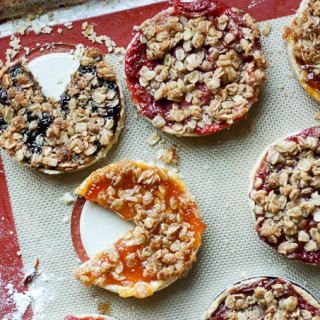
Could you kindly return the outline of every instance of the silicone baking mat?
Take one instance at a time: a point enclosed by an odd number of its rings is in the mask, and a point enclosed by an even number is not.
[[[281,137],[308,127],[320,124],[314,117],[319,110],[319,104],[306,94],[294,77],[286,55],[285,46],[282,39],[283,29],[290,21],[300,1],[252,0],[228,0],[229,5],[238,7],[251,14],[263,25],[265,20],[271,19],[271,34],[267,37],[262,37],[262,45],[269,63],[268,78],[259,95],[259,102],[255,103],[245,120],[215,135],[201,138],[177,138],[159,132],[165,143],[152,147],[147,142],[155,130],[142,116],[136,113],[126,88],[126,121],[118,143],[113,147],[105,159],[81,172],[58,176],[48,176],[17,164],[6,153],[1,151],[0,174],[0,318],[8,320],[15,319],[43,319],[58,320],[69,314],[97,313],[100,302],[109,305],[112,316],[121,320],[128,319],[199,319],[214,295],[226,286],[244,276],[259,274],[273,274],[297,280],[320,297],[320,268],[286,260],[258,239],[254,227],[255,221],[248,203],[249,174],[260,154],[268,144]],[[207,224],[197,261],[187,276],[149,298],[140,300],[133,298],[124,299],[97,287],[86,288],[73,277],[73,268],[80,262],[72,244],[70,219],[73,209],[58,200],[66,191],[71,192],[95,169],[125,158],[145,160],[151,162],[157,158],[157,149],[173,145],[179,146],[179,161],[177,167],[195,197],[203,215],[203,221]],[[132,35],[132,28],[169,5],[165,1],[123,11],[115,10],[134,6],[133,1],[120,1],[102,4],[98,1],[96,5],[83,4],[61,13],[62,17],[85,18],[81,21],[74,21],[72,30],[67,29],[62,25],[54,25],[52,33],[36,35],[31,31],[20,37],[22,46],[32,48],[39,44],[58,42],[93,45],[81,35],[81,25],[85,21],[93,24],[98,35],[108,35],[117,45],[126,47]],[[21,284],[24,274],[31,269],[39,256],[41,274],[27,287]],[[114,65],[125,87],[123,70],[124,64],[119,61],[119,56],[113,55],[108,58]],[[2,59],[10,41],[8,36],[0,38],[0,54]],[[104,15],[90,17],[98,11]],[[63,28],[63,35],[57,33],[58,28]],[[107,53],[107,48],[96,45]],[[148,4],[147,0],[138,2]],[[24,314],[30,300],[31,304]]]

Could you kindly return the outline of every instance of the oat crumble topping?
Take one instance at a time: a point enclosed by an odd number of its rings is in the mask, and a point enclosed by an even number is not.
[[[134,222],[135,226],[133,230],[128,232],[109,249],[105,250],[75,270],[76,277],[84,284],[88,286],[94,284],[104,287],[109,284],[116,284],[133,288],[127,292],[118,293],[123,296],[133,295],[141,298],[153,294],[152,288],[149,283],[156,280],[166,281],[184,276],[196,259],[196,253],[201,243],[201,234],[206,226],[200,222],[201,214],[194,201],[181,180],[166,169],[145,164],[147,163],[125,160],[95,171],[76,191],[88,200],[93,200],[114,211],[125,219],[129,219]]]
[[[123,109],[120,98],[120,92],[115,74],[111,66],[99,50],[95,48],[87,48],[80,60],[80,65],[58,102],[44,96],[39,85],[25,63],[20,59],[2,70],[0,76],[1,83],[0,92],[0,146],[19,162],[37,169],[47,169],[61,172],[74,171],[85,167],[97,160],[115,139],[121,127],[117,130]]]
[[[291,259],[300,260],[307,263],[320,264],[320,197],[319,193],[320,183],[320,146],[319,142],[320,132],[320,127],[314,127],[303,131],[298,134],[280,141],[268,149],[255,174],[252,190],[250,196],[254,203],[254,211],[256,215],[256,229],[262,239],[272,246],[281,254]]]
[[[319,66],[320,62],[320,56],[319,52],[320,38],[319,39],[320,31],[320,3],[316,0],[308,0],[308,2],[304,1],[303,2],[307,6],[304,6],[304,10],[299,10],[296,16],[289,27],[286,27],[285,34],[286,41],[293,41],[294,43],[293,54],[300,62],[302,64],[309,68],[316,76],[320,75],[320,70]]]
[[[212,127],[209,131],[223,124],[229,126],[246,115],[250,106],[257,98],[258,91],[265,79],[264,71],[267,67],[267,63],[259,44],[260,32],[252,17],[247,14],[243,14],[236,8],[226,10],[221,16],[207,15],[194,18],[175,12],[165,11],[146,21],[137,29],[138,33],[127,50],[126,63],[126,72],[128,85],[134,100],[141,110],[143,114],[149,117],[155,127],[163,129],[168,128],[176,134],[206,134],[206,128]],[[137,94],[151,95],[148,104],[154,103],[154,111],[147,112],[143,106],[143,100]],[[241,24],[230,16],[234,15],[243,20]],[[158,112],[165,105],[169,112]],[[146,55],[144,62],[140,63],[137,57],[142,58]],[[135,93],[137,84],[141,89]],[[138,71],[132,69],[139,65]]]

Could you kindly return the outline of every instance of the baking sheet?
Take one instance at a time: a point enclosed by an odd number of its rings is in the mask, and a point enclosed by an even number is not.
[[[244,276],[260,274],[274,274],[299,281],[320,297],[320,267],[285,260],[259,239],[254,229],[255,220],[248,203],[249,174],[260,154],[268,145],[278,138],[314,125],[320,125],[313,117],[319,111],[319,104],[306,94],[294,77],[286,55],[284,43],[282,39],[283,28],[293,17],[287,16],[271,20],[272,30],[268,37],[262,37],[262,44],[270,66],[266,73],[268,78],[259,95],[259,102],[254,104],[247,119],[215,135],[201,138],[176,138],[160,132],[165,144],[152,147],[148,145],[148,139],[155,130],[141,115],[136,113],[126,88],[126,121],[118,143],[113,147],[105,159],[81,172],[60,176],[48,176],[20,166],[2,151],[1,152],[24,269],[29,272],[38,256],[42,273],[30,287],[31,292],[42,292],[43,299],[35,299],[32,306],[35,319],[58,320],[69,314],[96,313],[100,302],[109,302],[113,317],[120,319],[199,319],[214,295],[232,282]],[[71,191],[95,169],[126,158],[141,159],[151,162],[157,158],[157,148],[168,147],[174,144],[180,146],[178,169],[201,209],[204,221],[208,226],[203,237],[203,244],[198,253],[198,260],[187,276],[149,298],[141,300],[130,298],[124,299],[97,287],[86,288],[73,277],[73,269],[79,262],[71,240],[70,223],[72,207],[58,201],[66,191]],[[273,1],[242,2],[253,11],[263,6],[264,11],[267,2],[272,15],[277,7]],[[109,35],[107,25],[100,27],[104,19],[98,16],[90,21],[97,21],[97,33]],[[124,85],[123,65],[117,62],[116,69],[121,76]],[[81,39],[76,28],[69,34],[75,39]],[[6,38],[1,38],[0,47],[4,48],[8,43]],[[48,41],[48,35],[40,35],[38,41]],[[109,60],[116,63],[119,57],[115,56]],[[287,13],[297,8],[296,4],[287,10]],[[21,41],[33,41],[28,36]],[[19,277],[14,271],[11,278]],[[239,1],[227,1],[232,4]],[[279,4],[288,2],[280,0]],[[1,288],[7,292],[6,286]]]

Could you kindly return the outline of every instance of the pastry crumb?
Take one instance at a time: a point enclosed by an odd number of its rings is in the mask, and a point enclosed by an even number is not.
[[[247,272],[242,272],[240,276],[242,279],[250,277],[250,274]]]
[[[157,132],[154,132],[151,136],[148,141],[149,145],[153,146],[157,144],[160,140],[161,138]]]
[[[69,192],[65,192],[63,196],[60,199],[60,201],[68,205],[74,202],[74,198],[72,194]]]
[[[69,29],[69,30],[73,28],[73,26],[72,22],[67,22],[63,25],[68,29]]]
[[[315,114],[314,119],[316,120],[320,120],[320,112],[319,112]]]
[[[166,149],[159,149],[158,152],[158,156],[164,163],[169,164],[169,163],[176,164],[178,161],[178,155],[176,152],[177,149],[173,146],[170,147]]]
[[[63,32],[64,31],[60,28],[57,29],[58,34],[62,34]]]
[[[271,25],[270,21],[267,21],[264,25],[262,29],[262,32],[264,36],[268,36],[270,34],[271,30]]]

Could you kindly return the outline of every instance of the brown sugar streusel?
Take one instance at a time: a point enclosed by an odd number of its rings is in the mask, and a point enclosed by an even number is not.
[[[320,102],[320,66],[319,68],[320,59],[319,48],[320,42],[319,38],[320,34],[320,27],[319,23],[320,19],[320,3],[316,0],[303,0],[294,18],[289,27],[285,27],[284,39],[287,41],[288,54],[290,62],[298,79],[307,91],[310,94]]]
[[[320,183],[320,127],[313,127],[281,140],[269,147],[254,172],[252,187],[249,196],[251,200],[256,218],[256,229],[261,239],[276,249],[278,253],[289,259],[298,260],[307,263],[320,265],[320,197],[319,193]]]
[[[150,120],[155,127],[176,135],[194,136],[210,134],[221,130],[244,118],[253,102],[257,100],[258,91],[265,80],[264,70],[268,66],[259,42],[260,34],[258,27],[252,17],[235,8],[230,8],[217,1],[200,1],[188,3],[176,1],[174,7],[160,13],[151,19],[147,20],[137,29],[137,33],[128,48],[126,58],[126,72],[128,88],[131,92],[133,100],[142,114]],[[199,11],[195,10],[198,6],[203,8]]]
[[[131,220],[135,225],[134,229],[128,232],[109,248],[101,252],[75,270],[75,277],[87,286],[94,284],[115,292],[124,297],[132,296],[143,298],[151,295],[156,291],[166,287],[179,278],[185,276],[196,259],[196,253],[201,243],[201,236],[205,228],[204,224],[200,221],[201,215],[193,198],[187,190],[183,181],[174,173],[163,168],[141,162],[125,160],[93,172],[76,191],[87,200],[92,200],[112,210],[126,220]]]
[[[231,286],[215,298],[201,319],[204,320],[283,320],[288,319],[295,320],[320,320],[320,304],[311,294],[301,287],[285,279],[274,277],[257,277],[250,279],[244,280]]]
[[[1,70],[0,77],[1,84],[0,91],[0,146],[20,163],[48,173],[56,173],[76,171],[86,167],[103,157],[111,146],[116,141],[121,129],[124,115],[123,95],[115,73],[103,54],[97,48],[87,48],[82,55],[78,70],[73,74],[70,82],[58,101],[44,96],[38,83],[29,69],[25,61],[19,60]]]

